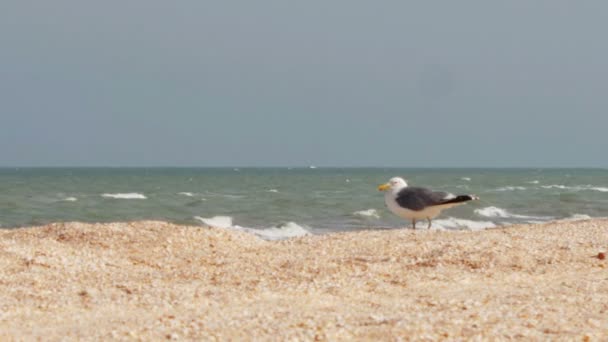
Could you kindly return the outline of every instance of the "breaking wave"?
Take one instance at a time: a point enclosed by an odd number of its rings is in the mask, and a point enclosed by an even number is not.
[[[523,190],[527,190],[527,188],[526,187],[518,186],[508,186],[504,187],[501,187],[494,190],[497,191],[510,191]]]
[[[569,217],[564,219],[564,220],[571,221],[583,220],[592,219],[592,217],[588,215],[582,214],[573,214],[573,215]]]
[[[101,196],[105,198],[122,199],[146,199],[148,198],[144,195],[139,193],[105,193],[101,195]]]
[[[541,186],[542,188],[547,189],[559,189],[563,190],[584,191],[591,191],[608,192],[608,187],[600,187],[591,185],[571,186],[562,185],[556,184],[552,184],[554,185],[549,185]]]
[[[286,222],[273,227],[265,228],[255,228],[243,227],[233,224],[233,218],[228,216],[217,216],[210,218],[206,218],[195,216],[194,218],[207,226],[211,227],[228,229],[232,229],[249,233],[266,240],[279,240],[310,235],[312,234],[305,228],[294,222]]]
[[[223,228],[229,228],[233,227],[233,221],[232,217],[226,216],[217,216],[210,218],[205,218],[198,216],[196,216],[193,218],[201,222],[205,225],[210,227]]]
[[[246,197],[245,195],[230,194],[220,193],[210,192],[206,192],[202,195],[204,195],[207,197],[216,197],[229,199],[236,200],[242,199]]]
[[[533,216],[521,215],[511,213],[504,209],[493,206],[489,206],[491,207],[487,207],[479,209],[475,209],[474,212],[478,215],[483,217],[494,218],[508,218],[525,219],[544,220],[548,220],[554,217]]]
[[[378,219],[381,217],[376,209],[366,209],[368,210],[363,210],[354,212],[353,215],[361,217],[369,217]]]
[[[533,189],[557,189],[561,190],[582,191],[591,191],[608,192],[608,187],[596,186],[592,185],[588,185],[570,186],[558,184],[553,184],[549,185],[542,185],[539,187],[533,187]],[[505,186],[494,189],[494,191],[502,192],[505,191],[511,191],[526,190],[529,188],[522,186]],[[538,181],[530,181],[529,184],[538,184]]]
[[[268,240],[280,240],[284,239],[305,236],[312,234],[305,228],[301,226],[294,222],[287,222],[274,227],[268,228],[257,229],[253,228],[246,228],[240,227],[240,229],[246,232],[254,234],[263,239]]]
[[[460,229],[479,230],[496,227],[495,223],[488,221],[477,221],[471,220],[461,219],[450,217],[446,219],[433,220],[433,227],[443,229]]]

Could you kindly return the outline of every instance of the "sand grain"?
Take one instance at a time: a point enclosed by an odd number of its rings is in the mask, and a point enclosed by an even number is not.
[[[44,339],[123,340],[191,339],[278,340],[297,338],[304,340],[442,339],[497,338],[599,340],[608,337],[608,263],[597,256],[608,248],[608,219],[509,227],[476,232],[464,231],[457,232],[397,230],[365,231],[313,236],[275,242],[264,241],[244,233],[220,229],[178,226],[161,222],[94,224],[70,223],[0,231],[0,340]]]

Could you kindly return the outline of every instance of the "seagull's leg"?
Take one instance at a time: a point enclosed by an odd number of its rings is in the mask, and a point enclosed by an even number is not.
[[[416,219],[412,219],[413,230],[414,229],[416,229]]]
[[[431,227],[432,221],[431,223],[431,218],[429,217],[427,217],[427,219],[429,223],[427,229],[430,229]]]

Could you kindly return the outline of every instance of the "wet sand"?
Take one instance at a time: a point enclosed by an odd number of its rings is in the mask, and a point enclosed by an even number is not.
[[[311,236],[281,241],[265,241],[246,233],[214,228],[188,227],[159,222],[95,224],[69,223],[0,231],[0,340],[154,340],[165,339],[188,340],[361,340],[472,339],[600,340],[608,338],[608,260],[598,258],[598,253],[608,251],[608,220],[591,220],[516,226],[480,231],[379,230]]]

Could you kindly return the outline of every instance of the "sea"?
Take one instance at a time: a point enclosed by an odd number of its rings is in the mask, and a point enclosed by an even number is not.
[[[0,227],[8,228],[36,226],[56,222],[119,222],[145,220],[160,220],[184,225],[213,226],[244,231],[269,240],[282,239],[312,234],[375,229],[397,229],[410,227],[410,223],[387,211],[382,193],[376,187],[396,175],[405,178],[411,186],[422,186],[458,194],[475,194],[481,199],[443,212],[433,222],[433,229],[488,229],[511,224],[584,219],[608,216],[608,169],[469,169],[379,168],[328,168],[308,166],[304,167],[259,168],[0,168]],[[426,228],[426,222],[417,228]]]

